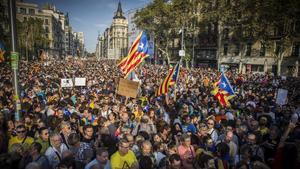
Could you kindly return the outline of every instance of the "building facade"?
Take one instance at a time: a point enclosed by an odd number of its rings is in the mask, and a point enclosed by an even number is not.
[[[84,41],[85,43],[84,37],[84,33],[82,32],[74,32],[74,42],[75,56],[82,57],[84,57],[85,51],[85,46]]]
[[[117,10],[115,13],[111,26],[104,31],[101,41],[102,45],[102,49],[98,50],[103,52],[102,58],[111,59],[118,59],[127,55],[128,47],[128,22],[122,11],[121,3],[119,1]]]
[[[294,36],[296,37],[294,42],[285,47],[285,51],[282,58],[280,58],[277,52],[283,47],[279,44],[281,37],[279,32],[275,31],[270,33],[270,38],[267,43],[270,45],[265,45],[266,43],[262,43],[259,41],[254,41],[250,39],[249,40],[241,41],[232,34],[230,32],[230,28],[225,26],[221,27],[220,34],[220,41],[219,39],[220,46],[218,50],[220,56],[218,60],[219,64],[222,69],[229,69],[236,68],[240,73],[255,72],[261,73],[270,72],[276,75],[294,76],[298,76],[299,74],[300,46],[300,30],[295,28],[300,26],[294,25],[295,29],[295,33]],[[244,31],[242,36],[246,37],[247,36]]]
[[[56,6],[46,5],[41,9],[37,4],[33,3],[27,3],[22,0],[16,0],[16,19],[22,23],[30,18],[39,19],[42,21],[42,27],[44,28],[43,35],[48,41],[47,45],[42,48],[44,49],[38,48],[36,54],[40,55],[40,51],[44,51],[48,57],[59,58],[63,58],[68,55],[74,56],[75,52],[74,45],[74,37],[72,28],[69,23],[69,18],[68,14],[66,15],[55,8]],[[3,41],[4,45],[9,51],[10,43],[9,25],[8,4],[8,0],[1,0],[0,9],[1,9],[0,16],[0,20],[1,25],[0,29],[2,35],[0,40]],[[33,56],[34,58],[39,56]],[[22,51],[18,51],[22,53]],[[26,31],[27,30],[21,30]]]

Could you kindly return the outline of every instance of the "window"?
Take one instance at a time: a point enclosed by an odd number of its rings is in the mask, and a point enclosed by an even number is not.
[[[48,25],[49,23],[48,19],[45,19],[45,25]]]
[[[22,14],[26,14],[26,8],[20,8],[20,13]]]
[[[238,56],[240,52],[240,44],[236,44],[235,47],[235,52],[234,52],[236,56]]]
[[[251,71],[256,72],[263,72],[264,70],[264,66],[262,65],[251,65]]]
[[[265,56],[266,48],[264,43],[261,43],[260,54],[260,56]]]
[[[300,43],[297,43],[293,44],[291,56],[298,57],[299,57],[299,55],[300,49],[299,51],[300,47]]]
[[[223,50],[224,56],[227,56],[228,50],[228,44],[224,44],[224,52]]]
[[[30,15],[34,15],[35,14],[35,10],[33,9],[29,9],[29,13]]]
[[[49,27],[46,26],[45,28],[45,32],[48,33],[49,33]]]
[[[251,52],[252,44],[251,43],[247,43],[246,48],[246,56],[251,56]]]
[[[225,39],[229,39],[229,30],[230,29],[226,28],[224,30],[224,36],[223,34],[224,38]]]

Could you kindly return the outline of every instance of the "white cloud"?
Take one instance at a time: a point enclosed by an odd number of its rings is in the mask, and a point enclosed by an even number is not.
[[[77,22],[83,23],[83,19],[82,19],[78,17],[73,17],[74,21],[78,21]]]
[[[106,24],[102,24],[101,23],[93,25],[98,28],[105,28],[109,26]]]

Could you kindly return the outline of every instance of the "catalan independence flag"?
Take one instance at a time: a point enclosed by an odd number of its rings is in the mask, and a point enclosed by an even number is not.
[[[170,85],[172,85],[176,84],[180,73],[180,66],[181,65],[177,66],[179,64],[177,64],[175,69],[175,73],[174,71],[172,78],[170,82]]]
[[[211,92],[223,107],[229,107],[230,105],[230,104],[229,100],[233,98],[235,95],[235,94],[228,80],[224,74],[222,72],[222,74],[219,79],[214,85],[214,90]]]
[[[148,41],[146,33],[144,31],[140,33],[135,40],[132,45],[127,56],[123,59],[121,61],[118,65],[118,66],[121,70],[123,74],[124,74],[126,78],[130,72],[137,68],[139,64],[143,62],[143,61],[148,55]]]
[[[162,96],[160,95],[168,93],[168,89],[171,82],[173,78],[175,73],[177,72],[175,71],[179,71],[179,68],[180,66],[178,62],[177,65],[171,69],[166,77],[160,85],[156,92],[156,96]]]

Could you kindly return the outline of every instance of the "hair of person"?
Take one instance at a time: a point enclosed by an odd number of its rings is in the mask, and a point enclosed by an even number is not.
[[[59,133],[54,131],[55,132],[51,132],[49,136],[50,140],[54,137],[57,136],[61,137]]]
[[[174,163],[175,159],[177,161],[180,161],[180,156],[177,154],[172,154],[169,158],[170,163]]]
[[[190,135],[184,133],[181,137],[181,141],[183,142],[188,139],[191,139]]]
[[[152,169],[153,168],[153,164],[152,159],[148,156],[141,156],[140,161],[139,159],[139,164],[140,168],[147,169]]]
[[[33,142],[31,145],[31,147],[35,149],[35,151],[36,149],[38,153],[40,153],[42,149],[42,145],[41,144],[37,142]]]
[[[145,140],[144,142],[143,140],[142,146],[143,146],[147,145],[152,147],[152,145],[150,141],[149,140]]]
[[[68,144],[72,146],[76,145],[79,141],[80,143],[80,138],[78,134],[76,133],[71,133],[68,137]]]
[[[102,147],[101,148],[97,148],[96,151],[96,155],[101,156],[104,152],[108,152],[108,150]]]
[[[42,127],[38,129],[38,133],[41,134],[42,134],[43,131],[47,129],[46,127]]]
[[[60,129],[61,131],[64,127],[69,126],[70,126],[70,123],[66,121],[62,121],[60,125]]]
[[[93,128],[93,126],[89,124],[83,126],[83,131],[86,131],[86,129],[91,128]]]

